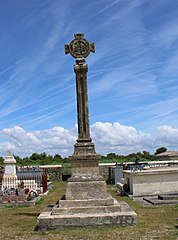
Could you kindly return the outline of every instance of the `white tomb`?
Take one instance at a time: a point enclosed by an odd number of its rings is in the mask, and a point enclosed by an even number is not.
[[[130,195],[137,196],[157,195],[160,194],[174,194],[178,192],[178,166],[172,166],[168,167],[161,167],[155,168],[157,167],[140,170],[134,170],[136,171],[129,170],[125,170],[123,171],[124,177],[124,183],[128,185],[128,187],[130,190]]]
[[[12,188],[16,188],[17,186],[17,182],[16,165],[16,161],[14,157],[10,152],[9,150],[8,153],[4,161],[5,169],[4,176],[3,174],[2,186],[2,190],[6,188],[8,189]]]
[[[16,161],[13,155],[12,155],[9,150],[6,159],[5,157],[4,163],[5,167],[5,171],[3,176],[2,185],[2,190],[7,189],[15,188],[15,189],[23,182],[24,185],[23,188],[27,188],[31,190],[35,190],[37,189],[37,185],[36,181],[32,179],[30,181],[29,179],[23,180],[18,180],[16,172]]]

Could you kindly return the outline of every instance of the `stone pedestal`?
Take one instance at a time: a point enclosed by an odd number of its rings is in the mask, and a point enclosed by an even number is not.
[[[74,153],[71,158],[72,164],[72,177],[68,180],[67,185],[65,200],[59,200],[59,202],[51,208],[48,208],[38,216],[38,223],[35,230],[43,231],[67,228],[79,227],[100,226],[106,225],[113,226],[120,226],[133,225],[137,223],[137,215],[125,202],[119,202],[108,193],[106,189],[106,183],[99,174],[99,163],[100,155],[96,154],[94,149],[94,145],[91,141],[90,143],[76,143]]]

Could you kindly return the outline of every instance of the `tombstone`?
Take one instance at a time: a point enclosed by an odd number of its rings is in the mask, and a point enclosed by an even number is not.
[[[8,149],[8,153],[4,161],[5,169],[2,182],[2,190],[6,188],[10,189],[11,188],[16,188],[17,186],[17,182],[16,165],[16,161],[14,157],[10,152]]]
[[[101,156],[95,152],[95,147],[90,136],[88,103],[87,74],[88,68],[85,59],[91,52],[95,52],[94,42],[90,44],[84,37],[84,34],[75,34],[73,39],[69,45],[65,45],[65,52],[66,54],[70,53],[76,60],[74,67],[74,71],[76,75],[77,105],[78,131],[78,136],[76,144],[74,146],[74,152],[71,158],[72,169],[71,170],[71,176],[68,180],[65,198],[60,199],[52,209],[42,212],[38,218],[36,230],[44,230],[78,227],[96,226],[105,225],[131,225],[136,223],[137,215],[126,203],[119,203],[106,191],[106,183],[100,175],[99,172],[99,161]]]
[[[123,181],[123,165],[121,164],[117,164],[114,169],[114,180],[115,184],[116,184]]]

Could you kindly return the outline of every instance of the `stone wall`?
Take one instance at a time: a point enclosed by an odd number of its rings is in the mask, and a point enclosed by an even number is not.
[[[112,169],[111,168],[115,166],[115,163],[100,163],[99,166],[99,170],[100,174],[103,178],[106,182],[107,181],[109,177],[110,177],[112,173]]]
[[[44,173],[46,171],[49,175],[51,180],[62,180],[62,165],[47,165],[41,166],[43,165],[39,166],[41,167],[39,168],[43,170]],[[101,163],[103,164],[99,164],[99,168],[100,174],[106,182],[108,180],[110,173],[110,168],[116,165],[114,164],[116,163]]]
[[[49,175],[49,180],[62,180],[62,165],[41,165],[40,168],[41,170],[42,168],[43,172],[47,172]]]

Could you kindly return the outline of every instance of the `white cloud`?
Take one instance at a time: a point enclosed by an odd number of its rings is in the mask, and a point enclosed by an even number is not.
[[[178,135],[178,129],[174,128],[170,126],[164,125],[161,126],[157,128],[157,134],[156,132],[157,137],[156,139],[158,144],[160,143],[166,147],[169,148],[177,150],[176,147],[177,149]]]
[[[34,152],[45,152],[49,154],[52,154],[59,153],[63,155],[69,154],[72,150],[76,137],[76,131],[73,129],[67,130],[61,127],[55,127],[51,129],[48,129],[40,131],[28,131],[18,126],[14,126],[16,127],[3,129],[0,132],[1,141],[0,144],[1,155],[5,155],[8,149],[12,150],[13,154],[21,156],[25,156],[30,155]],[[4,139],[7,142],[3,142]]]
[[[178,32],[177,19],[173,19],[172,21],[168,21],[168,23],[164,25],[162,29],[157,33],[156,38],[157,36],[157,41],[158,41],[160,45],[164,45],[164,47],[169,47],[177,41],[178,37]]]
[[[113,6],[119,2],[121,1],[119,0],[117,0],[107,5],[101,9],[97,12],[90,16],[91,17],[93,17],[99,14],[100,14],[109,8]]]
[[[9,142],[1,142],[0,144],[0,148],[1,156],[5,154],[7,154],[7,150],[15,151],[16,149],[16,148],[15,144],[13,144]]]
[[[119,154],[126,154],[130,152],[141,151],[150,148],[154,140],[152,136],[150,134],[144,133],[140,131],[137,131],[134,127],[130,126],[121,125],[120,123],[116,122],[112,124],[108,122],[104,123],[100,122],[96,122],[98,123],[93,124],[91,128],[93,139],[93,140],[98,143],[96,144],[96,148],[106,154],[107,153],[113,151]]]
[[[159,127],[158,128],[154,135],[140,131],[131,126],[123,125],[117,122],[113,123],[105,122],[95,122],[91,127],[91,135],[96,147],[97,152],[104,155],[110,152],[114,152],[118,154],[127,154],[131,153],[145,150],[154,153],[157,148],[163,146],[169,149],[176,150],[178,138],[178,129],[168,126],[164,125]],[[0,155],[4,156],[7,152],[7,148],[11,150],[13,154],[21,156],[28,156],[35,152],[45,152],[52,155],[58,153],[63,156],[67,156],[73,154],[73,147],[75,143],[77,136],[77,127],[70,129],[66,129],[60,126],[49,129],[42,130],[36,131],[28,131],[18,126],[14,126],[16,127],[3,129],[0,132],[0,136],[1,140],[0,145]]]

